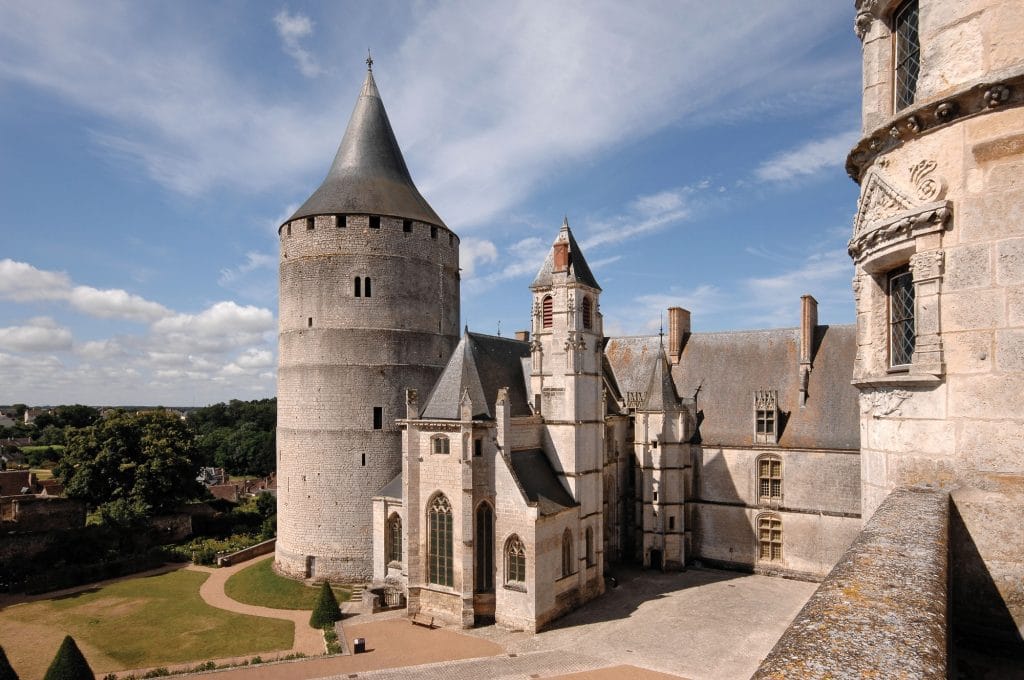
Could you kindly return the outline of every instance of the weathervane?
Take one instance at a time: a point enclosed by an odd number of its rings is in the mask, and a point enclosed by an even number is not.
[[[373,61],[370,51],[368,47],[367,54],[368,54],[367,59],[366,58],[365,62],[367,65],[369,71],[372,71]]]

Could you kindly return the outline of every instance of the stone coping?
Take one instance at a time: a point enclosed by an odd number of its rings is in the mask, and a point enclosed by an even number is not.
[[[752,679],[761,680],[784,678],[898,678],[945,679],[947,675],[948,639],[949,493],[932,489],[900,488],[889,495],[770,652]]]

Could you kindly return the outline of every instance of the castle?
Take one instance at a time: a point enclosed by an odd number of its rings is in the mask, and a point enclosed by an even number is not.
[[[533,631],[603,591],[608,566],[621,561],[672,571],[696,563],[813,579],[823,579],[889,492],[905,485],[952,489],[954,516],[953,602],[960,616],[983,630],[997,613],[1019,634],[1024,620],[1024,536],[1018,519],[1024,509],[1024,417],[1020,413],[1023,277],[1024,52],[1011,33],[1023,20],[1007,3],[979,0],[971,10],[940,0],[857,0],[856,31],[864,42],[864,138],[849,155],[848,170],[862,188],[851,242],[857,326],[820,325],[813,296],[802,297],[799,328],[717,333],[693,332],[687,310],[670,308],[668,336],[605,337],[600,302],[602,290],[567,222],[563,222],[523,304],[530,330],[505,338],[459,330],[458,239],[423,199],[409,175],[370,70],[328,177],[300,209],[281,225],[277,570],[298,577],[383,582],[407,596],[409,610],[465,627],[484,620]],[[975,42],[956,32],[967,22],[984,37]]]

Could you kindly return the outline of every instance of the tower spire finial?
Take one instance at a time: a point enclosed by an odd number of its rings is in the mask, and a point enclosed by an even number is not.
[[[368,71],[372,71],[373,61],[370,50],[368,47],[367,54],[367,58],[365,61],[366,65],[367,63]]]
[[[664,319],[662,314],[659,314],[659,339],[662,349],[664,349]]]

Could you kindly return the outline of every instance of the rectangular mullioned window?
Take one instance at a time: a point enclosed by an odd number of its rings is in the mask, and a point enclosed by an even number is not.
[[[895,39],[894,97],[896,112],[914,104],[920,69],[920,58],[919,15],[918,0],[908,0],[897,9],[893,16],[893,32]]]

